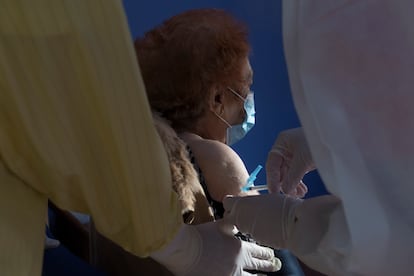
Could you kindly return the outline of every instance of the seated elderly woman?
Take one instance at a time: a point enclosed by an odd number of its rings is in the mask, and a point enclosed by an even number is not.
[[[135,41],[137,55],[149,101],[154,113],[154,123],[162,139],[169,158],[173,185],[181,201],[183,218],[186,223],[198,224],[221,218],[223,214],[222,200],[227,195],[247,195],[241,190],[249,177],[244,164],[238,155],[229,145],[241,139],[254,124],[254,111],[253,94],[250,89],[253,77],[253,73],[249,60],[249,46],[246,27],[224,11],[213,9],[190,10],[173,17]],[[152,275],[172,275],[167,270],[150,258],[138,258],[127,252],[98,233],[92,226],[89,234],[91,242],[88,258],[90,262],[111,275],[130,275],[146,273]],[[286,251],[276,251],[275,254],[282,259],[282,269],[271,275],[304,275],[295,258]]]
[[[245,26],[223,11],[211,9],[189,11],[173,17],[148,33],[141,39],[136,40],[135,45],[141,70],[151,107],[169,122],[180,138],[185,141],[191,154],[207,197],[215,212],[216,217],[222,216],[221,201],[227,195],[240,195],[242,186],[246,184],[248,173],[243,162],[238,155],[228,144],[233,142],[237,134],[241,138],[239,125],[252,126],[244,121],[247,117],[245,106],[252,105],[253,95],[250,90],[253,74],[249,61],[249,47]]]
[[[221,218],[224,210],[221,202],[226,195],[247,195],[241,190],[248,180],[248,173],[243,162],[238,155],[229,145],[242,138],[254,123],[254,112],[253,93],[249,90],[252,84],[253,72],[249,62],[249,45],[245,26],[224,11],[213,9],[190,10],[173,17],[135,41],[137,55],[149,101],[154,113],[154,123],[162,139],[169,158],[173,186],[179,197],[182,206],[183,220],[187,223],[198,224]],[[170,272],[149,258],[138,258],[130,254],[98,233],[92,226],[90,231],[91,245],[89,256],[90,262],[111,275],[131,275],[145,272],[151,275],[170,275]],[[282,270],[271,275],[303,275],[295,257],[277,250],[275,254],[282,259]]]
[[[198,174],[199,179],[209,203],[213,209],[215,219],[223,217],[222,199],[227,195],[246,195],[242,190],[248,179],[248,173],[244,164],[238,155],[229,145],[241,139],[254,124],[254,109],[253,94],[250,89],[253,79],[253,73],[249,60],[250,49],[246,27],[224,11],[215,9],[190,10],[173,17],[135,41],[137,55],[151,108],[157,113],[155,117],[156,124],[160,125],[160,120],[166,120],[178,136],[184,141],[192,163]],[[274,275],[297,273],[293,275],[303,275],[293,256],[293,262],[283,263],[283,270]],[[165,140],[179,139],[174,134],[166,135],[159,131],[168,151],[171,151],[171,143]],[[199,217],[196,211],[196,223],[206,222],[209,218]],[[170,162],[174,162],[174,156],[170,154]],[[172,170],[173,178],[176,173]]]

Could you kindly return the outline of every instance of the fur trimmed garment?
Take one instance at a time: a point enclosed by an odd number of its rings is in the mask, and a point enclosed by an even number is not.
[[[169,161],[171,173],[173,190],[178,194],[184,222],[188,224],[198,224],[208,222],[214,220],[213,212],[208,202],[202,187],[200,183],[198,175],[194,168],[194,167],[190,160],[189,154],[187,150],[185,142],[180,139],[174,129],[172,128],[167,120],[161,117],[161,115],[153,111],[154,124],[159,135],[164,145]]]

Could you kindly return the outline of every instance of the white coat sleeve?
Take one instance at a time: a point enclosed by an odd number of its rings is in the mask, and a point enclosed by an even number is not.
[[[414,191],[411,174],[414,168],[414,92],[413,70],[414,66],[414,20],[412,13],[414,2],[401,0],[389,1],[384,0],[348,1],[289,1],[283,1],[283,25],[284,45],[292,93],[297,111],[304,129],[315,163],[328,190],[342,200],[342,206],[332,211],[327,222],[328,228],[317,242],[303,243],[298,250],[292,249],[301,259],[329,275],[412,275],[411,256],[414,256],[414,202],[412,198]]]

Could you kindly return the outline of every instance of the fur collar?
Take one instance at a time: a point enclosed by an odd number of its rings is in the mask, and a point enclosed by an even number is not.
[[[174,190],[178,195],[184,222],[188,224],[197,224],[215,220],[214,219],[213,213],[209,205],[202,187],[199,181],[198,176],[190,160],[188,151],[187,151],[185,142],[180,139],[174,129],[172,128],[167,120],[161,117],[161,115],[153,111],[154,124],[159,135],[164,145],[169,161],[172,180],[172,186]]]

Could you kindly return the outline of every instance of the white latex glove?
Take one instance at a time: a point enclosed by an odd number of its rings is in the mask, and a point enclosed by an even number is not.
[[[287,242],[289,238],[288,236],[294,223],[295,208],[302,203],[303,200],[274,193],[275,194],[266,194],[257,196],[235,197],[226,197],[223,202],[225,210],[224,217],[224,221],[231,225],[235,225],[243,234],[249,234],[258,242],[276,248],[286,248]]]
[[[289,195],[296,197],[303,197],[307,191],[307,187],[302,181],[303,176],[308,172],[315,169],[311,154],[309,150],[305,136],[301,127],[284,131],[280,133],[268,155],[266,166],[267,183],[270,193],[278,193],[281,191]]]
[[[327,230],[329,227],[329,217],[331,213],[341,208],[340,200],[336,197],[331,195],[317,197],[305,200],[295,198],[279,194],[263,194],[265,195],[241,197],[226,197],[223,202],[225,210],[224,222],[230,225],[235,225],[241,232],[250,234],[257,242],[276,248],[285,248],[289,249],[299,257],[304,257],[311,252],[315,252]]]
[[[166,267],[176,275],[251,275],[250,273],[243,271],[243,269],[264,271],[268,272],[280,270],[281,264],[279,259],[275,257],[272,249],[236,239],[232,234],[231,230],[225,231],[220,222],[211,222],[206,224],[194,225],[183,225],[173,240],[161,250],[152,253],[151,257]]]

